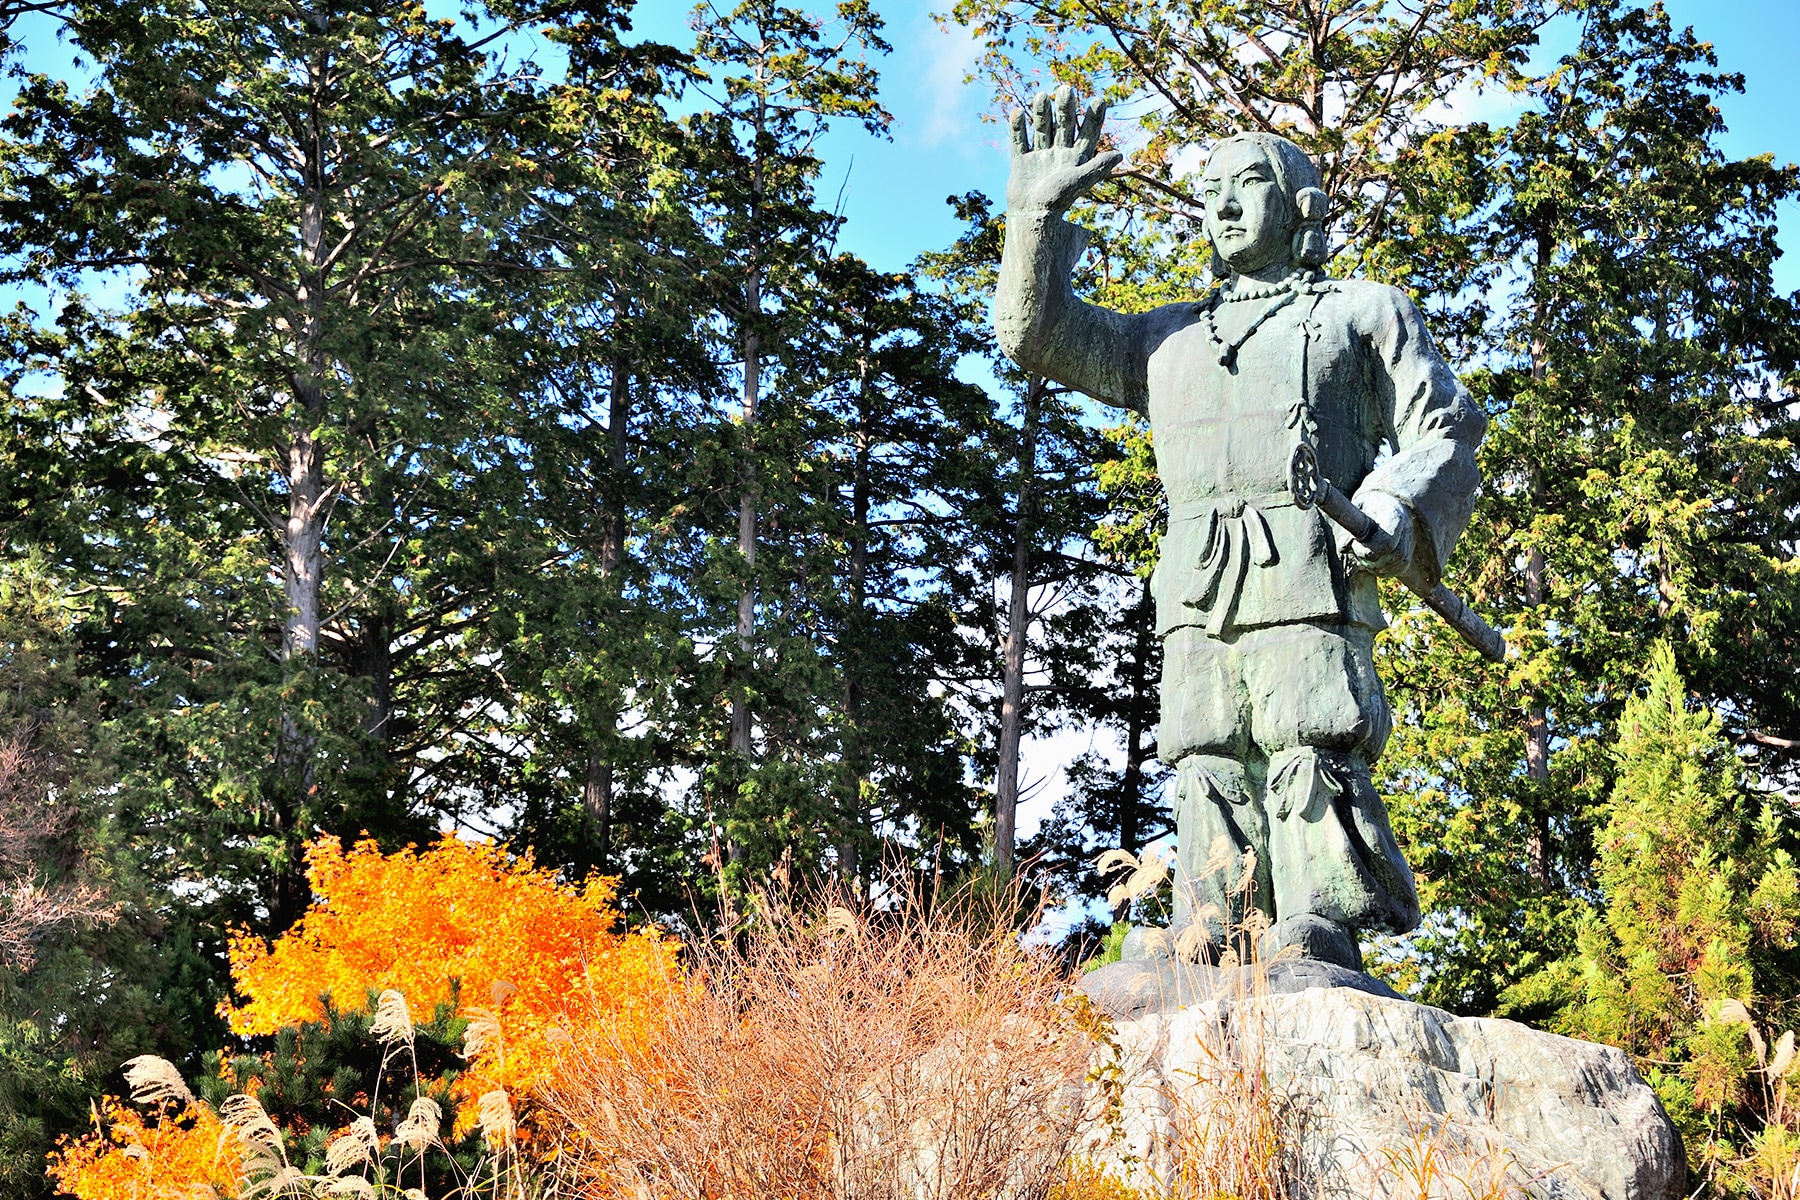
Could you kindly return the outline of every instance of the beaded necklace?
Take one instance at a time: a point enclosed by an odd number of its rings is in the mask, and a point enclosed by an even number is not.
[[[1317,277],[1317,272],[1309,268],[1300,268],[1274,284],[1244,286],[1241,276],[1217,291],[1203,311],[1203,325],[1209,340],[1217,352],[1219,365],[1229,368],[1234,364],[1238,351],[1269,318],[1296,299]],[[1268,299],[1274,300],[1238,336],[1228,343],[1221,338],[1216,327],[1215,312],[1219,304]]]

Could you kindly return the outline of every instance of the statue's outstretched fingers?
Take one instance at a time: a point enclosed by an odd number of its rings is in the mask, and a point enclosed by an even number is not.
[[[1070,148],[1074,146],[1078,123],[1079,112],[1077,99],[1072,88],[1066,85],[1058,88],[1055,94],[1057,126],[1057,134],[1056,145],[1063,148]]]
[[[1104,102],[1097,99],[1089,102],[1082,119],[1077,145],[1081,147],[1082,152],[1081,157],[1085,160],[1096,152],[1102,132],[1107,107]]]
[[[1031,146],[1028,130],[1028,119],[1024,109],[1014,109],[1010,115],[1013,152],[1016,157],[1030,152]]]
[[[1054,101],[1049,93],[1040,92],[1033,99],[1033,112],[1035,127],[1035,145],[1037,149],[1046,149],[1055,145]]]
[[[1080,177],[1080,191],[1085,192],[1107,177],[1123,161],[1123,155],[1116,151],[1108,151],[1093,158],[1083,165]]]

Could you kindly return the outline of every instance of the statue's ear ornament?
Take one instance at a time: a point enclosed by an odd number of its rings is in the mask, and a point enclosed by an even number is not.
[[[1295,203],[1301,221],[1295,232],[1292,247],[1293,259],[1304,267],[1320,267],[1328,258],[1328,249],[1322,228],[1328,202],[1325,192],[1317,188],[1304,187],[1295,194]]]

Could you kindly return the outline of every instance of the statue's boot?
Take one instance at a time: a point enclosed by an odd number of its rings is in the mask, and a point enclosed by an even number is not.
[[[1363,966],[1359,943],[1355,933],[1346,926],[1314,914],[1302,914],[1278,920],[1264,935],[1259,949],[1263,962],[1273,962],[1282,958],[1297,957],[1327,962],[1361,972]]]
[[[1153,926],[1140,924],[1132,927],[1127,933],[1121,944],[1120,957],[1122,961],[1134,961],[1168,959],[1173,957],[1173,942],[1169,930]]]

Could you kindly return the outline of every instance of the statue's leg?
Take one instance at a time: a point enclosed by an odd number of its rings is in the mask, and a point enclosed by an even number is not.
[[[1164,640],[1162,719],[1158,735],[1158,757],[1176,767],[1174,813],[1178,844],[1170,935],[1179,942],[1185,929],[1199,919],[1206,933],[1188,936],[1214,952],[1222,945],[1224,923],[1241,921],[1246,903],[1268,910],[1267,829],[1260,802],[1261,760],[1251,744],[1243,679],[1236,650],[1193,626],[1173,630]],[[1164,940],[1158,936],[1134,934],[1124,947],[1127,957],[1144,957],[1157,952]],[[1244,849],[1255,849],[1257,869],[1247,888],[1237,890]]]
[[[1269,915],[1273,909],[1268,850],[1268,822],[1261,799],[1261,761],[1257,757],[1248,762],[1224,755],[1197,753],[1185,756],[1177,766],[1175,812],[1179,842],[1172,927],[1177,937],[1192,924],[1202,927],[1192,935],[1196,952],[1215,954],[1235,931],[1243,929],[1252,908]]]
[[[1268,756],[1266,808],[1270,825],[1269,848],[1276,921],[1269,948],[1297,947],[1303,954],[1361,968],[1356,936],[1359,931],[1407,932],[1418,925],[1418,904],[1413,879],[1393,837],[1384,806],[1372,783],[1369,764],[1379,755],[1391,728],[1391,717],[1372,660],[1372,632],[1358,626],[1295,625],[1247,633],[1240,644],[1255,741]]]

